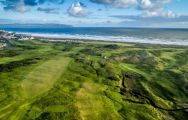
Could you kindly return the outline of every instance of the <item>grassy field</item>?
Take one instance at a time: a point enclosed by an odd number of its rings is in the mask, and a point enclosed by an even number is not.
[[[28,41],[15,41],[9,40],[11,46],[0,51],[0,120],[187,120],[188,116],[188,47],[155,45],[144,44],[103,42],[88,41],[78,42],[52,42],[36,40]]]

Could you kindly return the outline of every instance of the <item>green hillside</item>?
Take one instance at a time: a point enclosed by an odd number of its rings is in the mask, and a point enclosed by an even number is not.
[[[0,50],[0,120],[187,120],[188,116],[188,47],[176,46],[168,46],[143,44],[103,42],[86,41],[78,42],[52,42],[36,40],[28,41],[15,41],[9,40],[10,47]]]

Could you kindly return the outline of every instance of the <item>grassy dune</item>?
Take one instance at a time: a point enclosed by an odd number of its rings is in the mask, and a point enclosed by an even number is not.
[[[159,45],[137,44],[86,41],[78,43],[72,42],[50,42],[37,40],[29,41],[14,41],[10,40],[11,47],[0,51],[0,119],[5,120],[92,120],[170,120],[187,120],[188,116],[188,48],[179,46],[165,46]]]

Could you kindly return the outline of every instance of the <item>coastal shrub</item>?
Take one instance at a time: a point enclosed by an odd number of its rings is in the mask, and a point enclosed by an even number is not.
[[[175,55],[176,61],[176,63],[180,66],[185,64],[188,63],[188,55],[187,57],[188,53],[188,50],[186,51]]]
[[[9,63],[1,64],[0,65],[0,72],[9,72],[14,69],[19,67],[26,66],[32,64],[34,64],[38,62],[38,60],[42,59],[37,57],[35,58],[31,58],[18,61],[14,61]]]
[[[113,49],[111,50],[115,49],[119,49],[120,47],[120,46],[113,44],[108,44],[110,45],[105,45],[97,47],[97,48],[102,49],[110,49],[108,50]]]
[[[13,57],[21,54],[22,52],[23,54],[23,50],[21,49],[6,49],[8,50],[4,50],[2,53],[0,50],[0,57]]]
[[[83,49],[79,51],[80,53],[88,55],[97,56],[101,56],[102,54],[98,52],[97,51],[92,49],[86,48],[87,49]]]
[[[160,51],[162,50],[150,50],[148,51],[154,55],[154,56],[159,57],[160,57],[162,52]]]

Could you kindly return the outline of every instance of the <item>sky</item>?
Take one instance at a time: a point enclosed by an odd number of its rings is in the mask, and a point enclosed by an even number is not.
[[[60,24],[66,24],[78,27],[163,27],[172,28],[170,27],[177,28],[188,28],[188,0],[0,0],[0,24],[6,24],[19,23],[24,24],[39,23],[45,24],[49,23]]]

